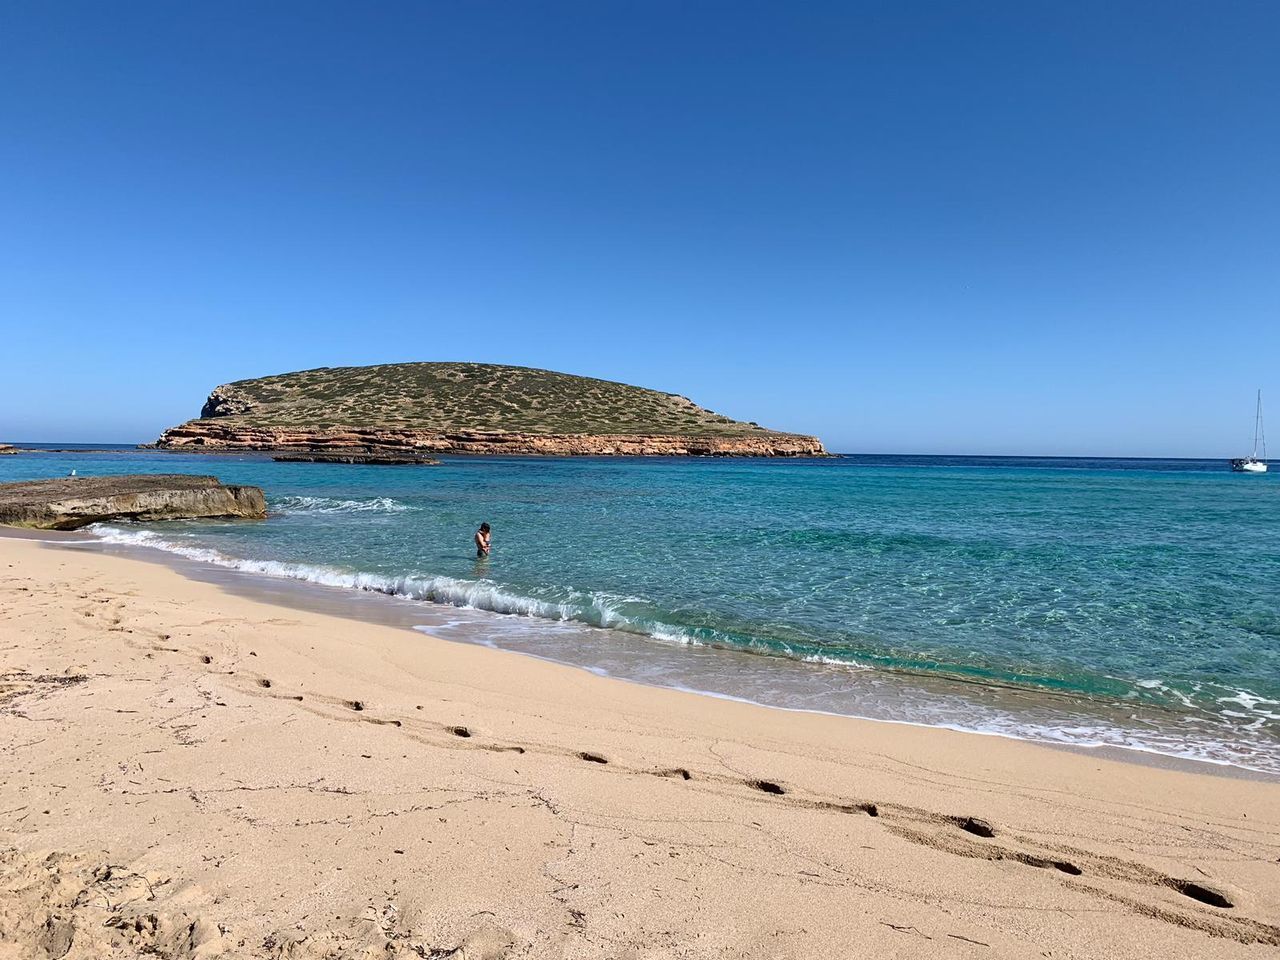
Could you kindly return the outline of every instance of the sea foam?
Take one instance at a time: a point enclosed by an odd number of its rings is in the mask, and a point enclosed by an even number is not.
[[[271,501],[271,507],[280,512],[288,514],[308,513],[313,514],[372,513],[383,513],[390,514],[406,512],[413,509],[408,505],[389,497],[380,497],[365,499],[342,499],[313,496],[288,496]]]
[[[396,576],[348,570],[326,565],[231,557],[216,550],[163,537],[152,531],[100,524],[88,528],[104,542],[157,549],[190,559],[248,573],[371,592],[506,615],[513,615],[555,621],[575,621],[585,625],[622,629],[669,641],[692,642],[678,627],[626,617],[617,608],[636,599],[606,594],[582,594],[573,601],[553,601],[522,595],[485,579],[467,580],[438,575],[410,574]]]

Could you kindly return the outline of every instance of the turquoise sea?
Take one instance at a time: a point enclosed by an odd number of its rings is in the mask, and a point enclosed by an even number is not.
[[[413,622],[440,636],[508,648],[627,678],[786,706],[1084,745],[1105,744],[1280,773],[1280,474],[1242,477],[1218,461],[1033,459],[860,456],[811,461],[453,458],[438,468],[277,464],[264,456],[122,453],[42,453],[0,458],[0,481],[78,473],[193,472],[264,487],[273,516],[265,523],[178,523],[95,527],[95,536],[124,549],[156,548],[255,577],[279,577],[387,594]],[[478,563],[470,537],[484,519],[493,524],[494,557]]]

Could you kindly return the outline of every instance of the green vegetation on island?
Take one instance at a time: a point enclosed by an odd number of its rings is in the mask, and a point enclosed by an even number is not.
[[[411,429],[443,432],[496,431],[541,434],[712,436],[761,435],[771,433],[754,423],[741,422],[702,408],[685,397],[610,381],[524,367],[462,362],[417,362],[358,367],[329,367],[233,382],[216,389],[202,411],[202,417],[231,417],[246,426],[282,428],[360,427],[366,429]]]

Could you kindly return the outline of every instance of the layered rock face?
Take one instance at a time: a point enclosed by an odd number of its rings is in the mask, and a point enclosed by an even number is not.
[[[165,431],[155,446],[167,449],[366,452],[411,451],[422,453],[486,454],[574,456],[744,456],[789,457],[823,456],[827,454],[817,437],[764,432],[745,436],[712,436],[543,434],[491,431],[461,431],[445,433],[421,430],[336,428],[314,429],[258,427],[210,420],[194,420]]]
[[[0,524],[42,529],[72,530],[97,522],[115,520],[153,520],[227,518],[262,519],[267,515],[262,489],[250,486],[223,485],[215,477],[182,475],[129,475],[121,476],[67,478],[0,484]]]

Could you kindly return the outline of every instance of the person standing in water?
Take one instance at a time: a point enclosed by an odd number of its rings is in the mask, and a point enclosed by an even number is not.
[[[483,522],[475,534],[474,539],[477,551],[477,558],[486,558],[489,556],[491,547],[491,539],[490,526],[487,522]]]

